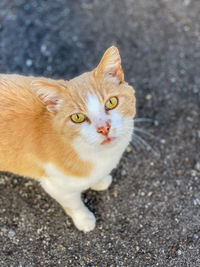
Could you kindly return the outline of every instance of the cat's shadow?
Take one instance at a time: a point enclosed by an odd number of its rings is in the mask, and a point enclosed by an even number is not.
[[[9,195],[9,212],[4,215],[9,217],[21,216],[22,213],[27,215],[32,214],[37,221],[37,217],[44,222],[42,224],[51,226],[59,225],[56,227],[60,227],[63,225],[69,229],[73,226],[72,220],[65,212],[61,205],[44,191],[44,190],[37,181],[33,180],[33,179],[21,177],[7,172],[1,172],[0,177],[3,181],[0,187],[0,192],[2,192],[2,199],[4,203],[7,195]],[[121,162],[118,167],[112,171],[113,181],[111,185],[107,190],[103,191],[96,191],[89,189],[82,194],[83,201],[88,208],[94,213],[98,223],[103,223],[102,209],[105,209],[105,204],[102,203],[110,202],[107,198],[111,198],[115,189],[115,186],[119,183],[119,179],[121,179],[120,168],[121,170]]]
[[[30,178],[26,178],[18,176],[8,172],[0,172],[0,179],[1,181],[0,192],[2,191],[1,198],[2,196],[2,202],[6,201],[10,203],[9,210],[9,214],[6,214],[6,216],[13,216],[17,215],[20,216],[21,212],[29,212],[33,214],[37,217],[45,221],[47,218],[57,218],[57,223],[59,216],[61,221],[65,221],[68,227],[69,226],[73,225],[69,216],[65,212],[61,205],[55,200],[45,192],[38,182]],[[99,192],[90,189],[82,194],[83,201],[88,208],[93,212],[94,212],[97,219],[97,221],[101,221],[101,210],[98,204],[102,202],[102,197],[105,193],[105,191]],[[9,200],[5,200],[9,195]],[[55,222],[52,220],[52,224]]]

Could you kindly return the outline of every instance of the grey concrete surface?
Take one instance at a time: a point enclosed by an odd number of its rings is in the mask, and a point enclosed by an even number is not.
[[[142,266],[188,266],[193,267],[200,266],[200,53],[200,0],[75,0],[56,0],[52,1],[36,0],[29,1],[21,0],[0,0],[0,72],[41,75],[58,78],[70,78],[94,67],[97,63],[105,49],[114,44],[120,49],[126,80],[135,86],[137,98],[137,117],[153,119],[153,123],[137,122],[137,127],[147,130],[155,136],[156,140],[139,132],[135,132],[150,144],[154,151],[150,151],[144,144],[139,144],[133,137],[133,144],[129,151],[125,153],[117,169],[113,171],[114,181],[109,190],[101,193],[91,191],[85,192],[84,200],[97,217],[97,227],[93,232],[86,234],[77,231],[69,218],[58,204],[45,193],[36,182],[4,173],[0,177],[0,267],[13,266]]]

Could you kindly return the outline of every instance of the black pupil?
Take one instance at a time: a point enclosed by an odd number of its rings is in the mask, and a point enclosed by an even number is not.
[[[77,113],[77,117],[79,120],[79,115]]]
[[[110,99],[109,101],[112,106],[112,101]]]

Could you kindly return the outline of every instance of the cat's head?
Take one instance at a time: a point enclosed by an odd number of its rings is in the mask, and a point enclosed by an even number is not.
[[[133,118],[135,114],[135,102],[134,89],[124,81],[124,74],[121,65],[121,60],[118,49],[112,46],[106,51],[97,67],[93,71],[85,73],[69,81],[54,81],[49,79],[39,80],[35,80],[32,84],[32,88],[46,109],[47,114],[52,118],[53,124],[65,140],[71,143],[77,140],[80,144],[87,144],[94,147],[109,147],[120,142],[120,140],[128,138],[133,127]]]

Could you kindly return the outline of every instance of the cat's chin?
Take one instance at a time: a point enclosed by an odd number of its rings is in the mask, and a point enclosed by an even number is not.
[[[116,141],[116,137],[108,137],[100,144],[102,145],[109,144],[113,142],[115,139]]]

